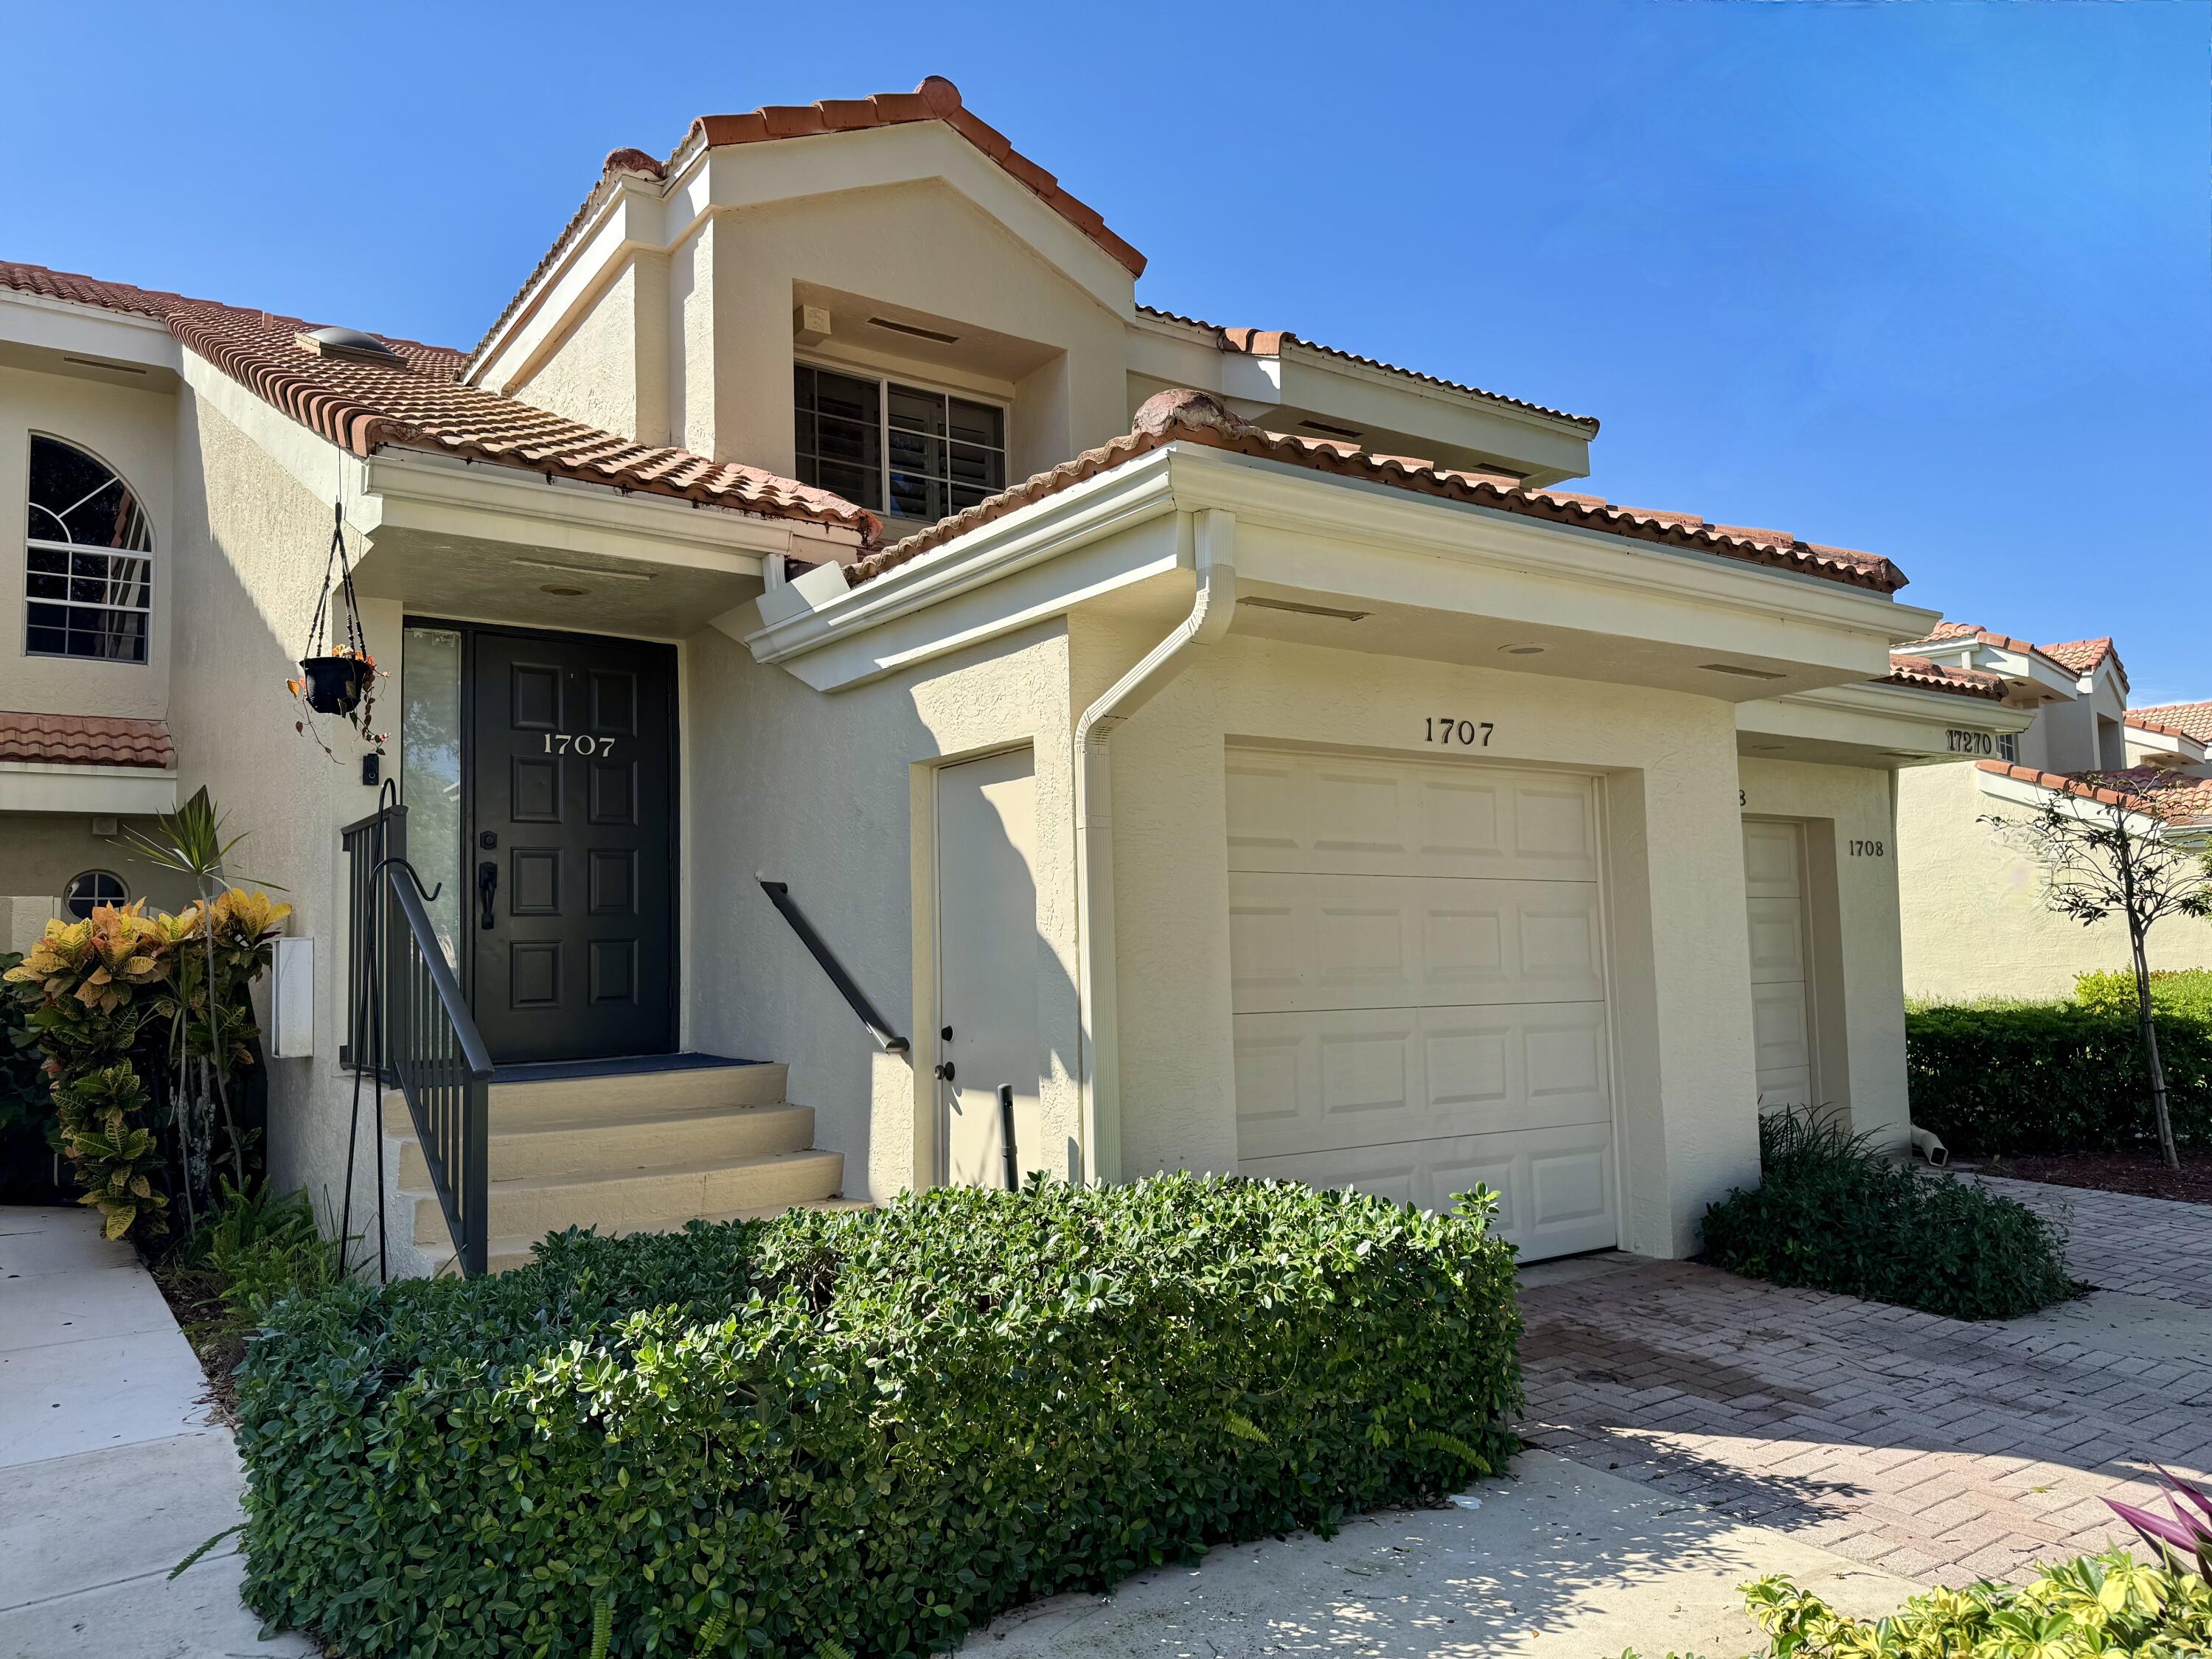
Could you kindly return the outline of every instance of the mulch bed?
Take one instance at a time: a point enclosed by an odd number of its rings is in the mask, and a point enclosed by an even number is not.
[[[2170,1171],[2155,1152],[2079,1152],[2058,1154],[2018,1154],[1985,1160],[1979,1168],[1989,1176],[2212,1205],[2212,1152],[2183,1151],[2181,1170]]]
[[[205,1397],[221,1422],[234,1425],[238,1422],[236,1387],[232,1373],[245,1354],[245,1341],[221,1299],[219,1282],[213,1275],[167,1265],[155,1265],[152,1275],[206,1373],[209,1387]]]

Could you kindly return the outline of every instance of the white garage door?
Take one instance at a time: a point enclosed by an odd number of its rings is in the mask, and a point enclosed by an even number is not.
[[[1369,1191],[1431,1209],[1481,1182],[1501,1194],[1501,1228],[1529,1260],[1615,1243],[1612,1097],[1597,880],[1599,854],[1594,789],[1585,778],[1461,763],[1408,763],[1232,749],[1228,757],[1229,878],[1240,1170]]]

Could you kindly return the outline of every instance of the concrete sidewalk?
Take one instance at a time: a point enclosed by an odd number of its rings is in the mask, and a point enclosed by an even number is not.
[[[1218,1547],[1194,1565],[1160,1569],[1125,1582],[1107,1596],[1070,1595],[1014,1611],[969,1638],[963,1652],[997,1659],[1225,1659],[1355,1654],[1364,1659],[1423,1659],[1426,1655],[1605,1659],[1633,1644],[1649,1659],[1680,1650],[1724,1659],[1764,1649],[1736,1587],[1765,1573],[1786,1572],[1844,1611],[1867,1617],[1889,1613],[1922,1586],[1777,1533],[1540,1450],[1516,1457],[1511,1479],[1482,1481],[1472,1492],[1480,1508],[1389,1511],[1352,1518],[1332,1540],[1307,1535]]]
[[[87,1209],[0,1208],[0,1659],[218,1659],[311,1656],[318,1650],[297,1635],[260,1643],[258,1620],[237,1599],[242,1569],[232,1538],[171,1583],[167,1572],[204,1540],[238,1522],[241,1475],[230,1435],[201,1402],[206,1379],[159,1291],[129,1246],[101,1240],[97,1216]]]

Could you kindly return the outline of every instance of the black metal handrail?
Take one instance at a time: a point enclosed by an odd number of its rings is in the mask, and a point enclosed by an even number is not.
[[[390,949],[384,969],[386,1047],[382,1060],[404,1094],[464,1275],[474,1277],[486,1272],[489,1239],[488,1155],[489,1097],[494,1066],[423,905],[420,878],[406,860],[387,859],[380,870],[398,923],[390,929]]]
[[[884,1052],[907,1053],[910,1048],[908,1038],[896,1035],[792,899],[787,884],[757,877],[759,885]]]
[[[386,860],[406,858],[406,808],[394,803],[341,830],[342,848],[348,864],[348,934],[349,954],[345,1036],[340,1048],[340,1064],[347,1067],[367,1068],[376,1047],[368,1026],[372,1003],[368,971],[380,910],[376,871]]]
[[[405,808],[388,800],[377,813],[344,828],[341,835],[349,865],[351,975],[344,1063],[376,1081],[378,1091],[396,1085],[404,1097],[464,1275],[475,1276],[486,1271],[489,1236],[488,1168],[489,1091],[495,1068],[424,906],[425,890],[405,853]],[[382,1163],[378,1159],[380,1211],[382,1206]]]

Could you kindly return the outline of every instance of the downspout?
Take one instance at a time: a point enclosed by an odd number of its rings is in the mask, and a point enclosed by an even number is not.
[[[1075,726],[1075,848],[1078,907],[1079,1073],[1082,1120],[1082,1180],[1100,1186],[1121,1179],[1110,763],[1107,740],[1112,732],[1182,672],[1199,648],[1216,643],[1229,631],[1235,609],[1235,519],[1227,510],[1206,509],[1191,514],[1196,589],[1191,611],[1185,619],[1081,714]]]

